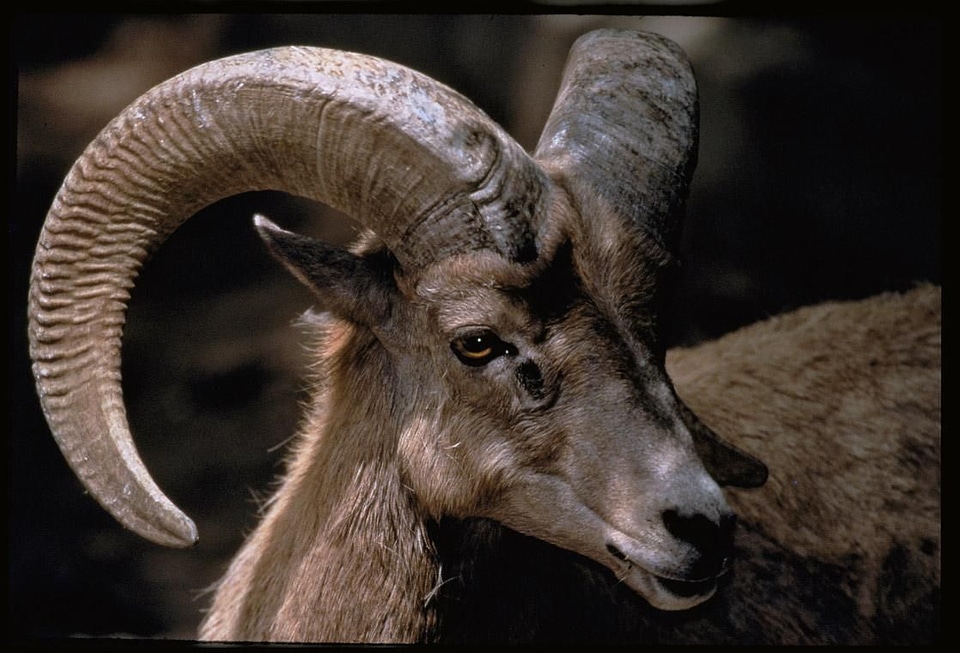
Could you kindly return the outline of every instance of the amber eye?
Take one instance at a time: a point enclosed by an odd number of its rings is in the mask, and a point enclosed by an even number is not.
[[[481,366],[510,351],[510,346],[505,343],[495,334],[491,331],[483,329],[466,334],[455,339],[451,343],[451,349],[462,363],[472,366]]]

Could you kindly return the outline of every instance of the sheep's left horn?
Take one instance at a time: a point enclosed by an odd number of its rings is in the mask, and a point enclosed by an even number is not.
[[[698,94],[693,72],[683,52],[674,42],[655,34],[622,30],[597,30],[580,37],[571,48],[555,104],[537,146],[535,158],[562,176],[584,214],[600,214],[593,202],[600,202],[624,219],[645,229],[666,249],[672,252],[696,159],[698,134]]]
[[[675,253],[690,182],[696,164],[698,140],[698,91],[692,69],[683,51],[671,41],[657,34],[619,30],[598,30],[580,37],[570,50],[558,96],[537,148],[535,158],[561,178],[586,219],[607,215],[647,232],[666,252]],[[761,462],[721,440],[678,400],[699,455],[710,473],[723,485],[758,487],[766,481],[767,469]]]

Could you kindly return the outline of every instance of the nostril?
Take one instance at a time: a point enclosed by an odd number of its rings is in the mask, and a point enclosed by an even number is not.
[[[668,531],[676,537],[700,548],[713,548],[721,541],[721,529],[720,525],[702,514],[682,515],[674,510],[668,510],[663,513],[663,522]]]
[[[700,556],[691,572],[697,575],[718,573],[732,546],[737,517],[731,513],[723,514],[717,522],[702,514],[685,515],[675,510],[665,510],[662,516],[665,527],[673,536],[693,546]]]

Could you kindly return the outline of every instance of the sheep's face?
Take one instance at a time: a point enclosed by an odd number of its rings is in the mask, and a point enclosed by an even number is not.
[[[397,276],[375,273],[329,274],[315,282],[322,297],[330,297],[330,277],[365,279],[355,289],[362,306],[345,310],[344,292],[326,303],[351,320],[367,324],[382,345],[398,382],[395,414],[401,475],[423,509],[432,516],[485,517],[603,563],[657,608],[684,610],[711,596],[731,544],[733,517],[717,484],[703,468],[664,367],[653,324],[653,288],[660,262],[639,260],[637,251],[657,251],[642,236],[622,228],[613,233],[566,227],[546,238],[539,261],[524,265],[508,262],[490,252],[469,253],[442,261],[419,273]]]

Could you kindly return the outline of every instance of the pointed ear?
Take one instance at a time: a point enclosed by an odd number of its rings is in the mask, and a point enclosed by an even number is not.
[[[299,280],[312,290],[320,301],[322,309],[349,321],[369,327],[381,326],[389,319],[392,304],[398,292],[389,266],[379,257],[365,258],[328,243],[285,230],[262,215],[255,215],[254,226],[272,254]]]
[[[765,464],[756,458],[723,441],[680,400],[680,406],[684,421],[692,434],[696,450],[708,472],[719,485],[746,488],[756,488],[764,485],[768,476],[768,470]]]

